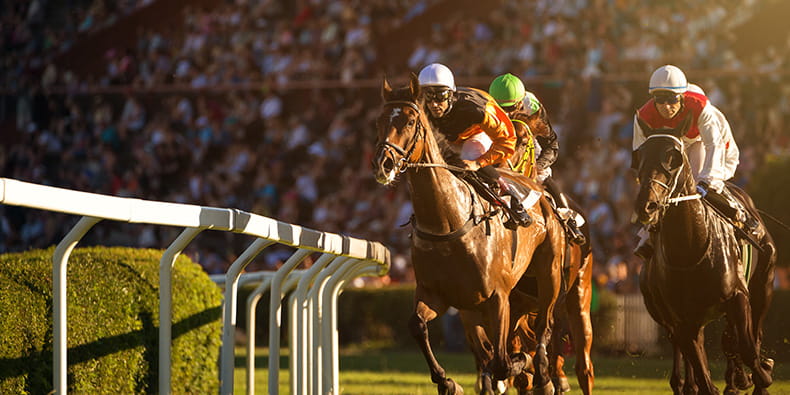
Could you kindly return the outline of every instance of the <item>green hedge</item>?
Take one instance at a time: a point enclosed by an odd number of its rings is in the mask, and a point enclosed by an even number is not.
[[[158,340],[159,260],[163,251],[122,248],[86,248],[73,250],[68,267],[68,392],[99,394],[138,393],[155,392],[158,385]],[[51,249],[0,255],[0,393],[21,393],[44,394],[52,391],[52,253]],[[174,393],[212,393],[218,388],[218,360],[221,341],[221,293],[200,267],[181,255],[173,268],[172,387]]]

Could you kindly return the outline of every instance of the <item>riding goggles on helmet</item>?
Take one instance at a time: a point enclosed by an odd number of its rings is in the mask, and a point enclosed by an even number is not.
[[[656,104],[677,104],[680,100],[680,95],[672,93],[673,94],[668,94],[664,93],[666,94],[659,94],[653,95],[654,100]]]
[[[424,93],[426,101],[433,102],[442,102],[448,100],[452,96],[452,91],[447,88],[441,87],[443,88],[426,88]]]

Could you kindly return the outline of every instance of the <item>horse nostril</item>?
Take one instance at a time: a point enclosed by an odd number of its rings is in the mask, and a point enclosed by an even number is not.
[[[394,161],[390,158],[386,157],[381,163],[381,168],[386,172],[391,172],[394,167]]]
[[[655,202],[649,202],[646,206],[646,211],[649,212],[653,212],[657,210],[658,208],[658,204]]]

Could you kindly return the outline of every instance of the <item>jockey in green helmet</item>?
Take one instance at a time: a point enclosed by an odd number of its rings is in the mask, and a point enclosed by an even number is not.
[[[513,74],[508,73],[496,77],[489,86],[489,93],[514,122],[523,123],[534,136],[537,143],[535,148],[537,156],[535,163],[537,174],[537,180],[545,186],[547,191],[553,196],[558,208],[569,209],[567,199],[551,176],[552,174],[551,166],[557,159],[559,145],[557,135],[551,126],[546,110],[537,98],[532,92],[527,91],[522,81]],[[568,228],[572,241],[578,244],[584,244],[585,238],[571,215],[565,222]],[[519,144],[526,144],[525,136],[519,136]]]

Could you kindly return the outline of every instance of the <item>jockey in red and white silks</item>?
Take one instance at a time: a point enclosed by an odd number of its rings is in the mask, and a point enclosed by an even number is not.
[[[713,191],[721,192],[724,186],[724,181],[733,177],[739,162],[739,151],[732,134],[731,128],[724,114],[709,101],[702,90],[690,83],[685,92],[679,93],[680,97],[681,108],[674,117],[667,119],[660,115],[656,107],[655,98],[651,99],[637,111],[634,121],[633,150],[636,150],[646,139],[643,132],[636,119],[639,118],[652,128],[675,128],[688,117],[692,117],[691,127],[681,139],[684,144],[684,150],[689,160],[691,168],[697,182],[706,182]]]

